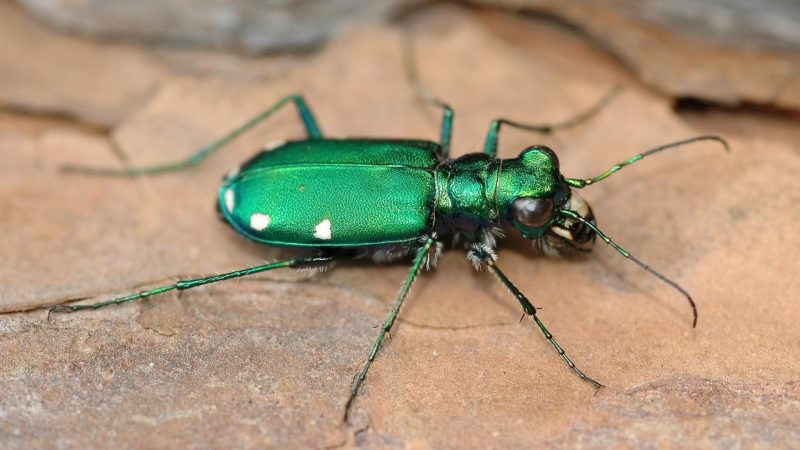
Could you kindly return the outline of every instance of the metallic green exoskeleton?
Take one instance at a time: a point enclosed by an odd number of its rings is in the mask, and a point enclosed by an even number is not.
[[[287,143],[279,147],[262,152],[225,180],[219,194],[220,208],[225,219],[241,234],[260,243],[269,245],[315,247],[358,247],[388,244],[407,244],[430,232],[436,220],[438,145],[423,141],[341,140],[313,139]]]
[[[553,152],[543,147],[532,147],[516,158],[501,160],[485,154],[472,154],[450,161],[442,159],[442,148],[433,142],[404,140],[350,139],[346,140],[312,139],[287,143],[261,153],[227,177],[219,193],[220,209],[225,219],[241,234],[262,244],[299,247],[361,247],[394,244],[413,244],[422,236],[436,232],[440,236],[458,232],[473,235],[507,223],[519,228],[527,238],[539,238],[556,218],[554,204],[563,205],[571,194],[568,184],[559,176],[557,159]],[[522,223],[513,213],[514,202],[521,198],[553,199],[543,223]]]
[[[427,98],[444,110],[440,141],[372,139],[325,139],[303,97],[290,95],[222,138],[184,160],[150,167],[115,170],[76,168],[72,171],[114,175],[154,174],[184,169],[195,165],[285,105],[294,103],[306,128],[306,138],[266,149],[225,177],[218,195],[218,207],[223,217],[238,233],[261,244],[309,249],[312,254],[205,278],[191,279],[95,304],[54,306],[50,311],[75,311],[117,304],[174,290],[184,290],[211,283],[283,267],[318,267],[340,258],[367,258],[379,262],[409,258],[412,267],[380,330],[368,358],[354,380],[345,409],[345,418],[386,334],[390,331],[413,281],[422,267],[432,267],[445,243],[451,246],[460,239],[476,269],[487,267],[508,288],[574,373],[598,388],[602,386],[577,368],[540,320],[534,306],[498,268],[495,248],[504,228],[516,230],[550,256],[590,250],[597,236],[647,271],[679,290],[691,304],[696,325],[697,315],[692,299],[683,289],[631,255],[598,229],[591,209],[575,190],[602,180],[624,167],[661,150],[700,140],[724,141],[714,136],[702,136],[666,145],[640,153],[592,179],[564,178],[554,151],[542,146],[532,146],[509,160],[497,158],[496,149],[501,125],[542,132],[575,125],[598,111],[608,98],[575,119],[556,125],[526,125],[499,118],[491,123],[482,153],[471,153],[455,159],[449,158],[453,113],[450,107],[434,98]]]

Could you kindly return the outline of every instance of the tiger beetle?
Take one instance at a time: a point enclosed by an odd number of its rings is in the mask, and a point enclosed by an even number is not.
[[[497,265],[496,243],[506,229],[516,230],[547,255],[557,256],[591,251],[597,236],[630,261],[679,291],[692,306],[694,328],[697,322],[697,307],[688,292],[611,240],[597,225],[591,207],[577,192],[652,154],[694,142],[712,140],[729,147],[721,137],[705,135],[663,145],[641,152],[592,178],[567,178],[561,174],[557,156],[550,148],[538,145],[525,148],[516,158],[497,158],[498,137],[502,126],[543,133],[571,127],[592,117],[607,103],[613,92],[574,119],[551,125],[529,125],[501,118],[491,122],[481,153],[472,153],[453,159],[449,157],[454,112],[451,107],[415,85],[419,96],[443,110],[439,142],[408,139],[331,139],[324,136],[303,96],[289,95],[218,140],[193,153],[185,160],[145,167],[116,170],[69,166],[68,171],[100,175],[151,175],[190,169],[286,105],[294,104],[304,125],[306,138],[265,149],[223,178],[216,203],[221,216],[237,233],[260,244],[310,250],[310,254],[208,277],[190,279],[93,304],[55,305],[49,312],[72,312],[128,302],[175,290],[179,291],[280,268],[323,268],[337,259],[363,259],[379,263],[405,259],[412,260],[410,271],[380,328],[372,349],[353,381],[343,415],[345,421],[360,388],[420,269],[434,267],[445,243],[453,247],[459,238],[466,249],[466,257],[478,271],[486,266],[512,294],[573,372],[597,389],[603,386],[577,367],[541,321],[533,304],[512,282]]]

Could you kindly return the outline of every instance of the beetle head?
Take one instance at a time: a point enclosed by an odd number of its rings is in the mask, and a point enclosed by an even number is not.
[[[525,238],[535,240],[542,250],[548,255],[559,255],[572,253],[576,251],[590,251],[596,239],[596,233],[583,222],[563,217],[561,210],[572,210],[594,225],[594,216],[589,204],[571,187],[565,181],[559,170],[559,162],[555,153],[546,146],[534,146],[525,150],[516,158],[503,161],[503,167],[499,176],[497,194],[498,208],[504,222],[520,231]]]
[[[565,178],[559,173],[557,156],[546,147],[532,147],[526,150],[517,158],[510,160],[503,160],[497,176],[495,199],[498,212],[503,212],[505,220],[521,231],[525,237],[535,239],[546,253],[559,255],[565,250],[589,250],[597,235],[621,255],[673,288],[686,298],[693,311],[693,328],[697,323],[697,309],[694,301],[686,290],[639,259],[613,241],[610,237],[597,227],[590,206],[574,191],[604,180],[618,171],[651,155],[673,148],[700,141],[717,141],[729,150],[727,142],[718,136],[704,135],[655,147],[637,154],[615,165],[594,178]],[[502,168],[506,164],[513,169],[507,172]]]

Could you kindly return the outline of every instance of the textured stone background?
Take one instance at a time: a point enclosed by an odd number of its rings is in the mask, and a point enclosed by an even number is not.
[[[457,108],[455,154],[479,149],[488,121],[497,116],[533,121],[561,120],[589,105],[617,83],[625,90],[602,114],[585,126],[544,138],[512,130],[502,136],[501,155],[510,156],[535,141],[557,149],[567,176],[590,176],[642,149],[701,133],[719,133],[730,140],[734,151],[726,155],[714,144],[700,144],[653,158],[585,191],[603,228],[623,245],[688,288],[699,302],[699,328],[691,330],[689,309],[678,295],[605,247],[579,262],[532,256],[527,244],[513,238],[499,255],[508,274],[542,309],[540,315],[580,366],[608,386],[597,393],[574,377],[529,322],[518,323],[519,306],[487,273],[474,273],[458,250],[445,255],[438,270],[421,276],[390,339],[372,369],[350,425],[340,421],[350,381],[366,355],[379,323],[406,273],[405,266],[341,266],[310,279],[292,271],[276,272],[100,311],[47,318],[43,306],[76,298],[103,299],[185,276],[221,272],[289,254],[245,242],[216,219],[212,200],[222,174],[269,141],[301,136],[294,112],[283,113],[192,172],[131,180],[82,177],[57,171],[66,162],[98,165],[143,164],[178,158],[203,145],[290,91],[304,92],[329,136],[437,136],[438,112],[419,105],[403,75],[399,25],[372,25],[345,33],[314,54],[249,58],[230,54],[92,42],[54,33],[31,21],[12,3],[1,1],[0,16],[0,310],[0,370],[0,447],[7,448],[260,448],[269,447],[462,448],[566,446],[796,447],[800,439],[800,341],[796,250],[800,247],[800,131],[792,108],[772,109],[772,105],[674,110],[676,93],[659,88],[581,33],[547,18],[452,6],[429,8],[413,18],[422,82]],[[751,70],[750,60],[729,47],[723,51],[733,74]],[[759,57],[791,58],[764,50]]]
[[[755,105],[794,110],[800,109],[800,38],[797,25],[800,9],[792,0],[763,0],[756,2],[740,0],[576,0],[567,2],[556,0],[470,0],[475,4],[502,7],[523,15],[548,18],[559,22],[581,35],[600,52],[605,52],[652,89],[676,97],[702,100],[730,106]]]
[[[160,45],[225,48],[254,53],[261,53],[266,51],[309,50],[320,46],[329,35],[367,20],[373,20],[396,13],[418,0],[156,0],[137,0],[135,4],[125,0],[89,0],[77,2],[70,0],[19,0],[20,5],[37,18],[59,29],[93,37],[127,41],[131,40]]]

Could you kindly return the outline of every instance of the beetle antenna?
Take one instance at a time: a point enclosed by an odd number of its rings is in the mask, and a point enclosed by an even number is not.
[[[576,212],[571,210],[561,210],[560,214],[565,217],[570,219],[579,221],[590,228],[607,244],[613,247],[619,253],[626,258],[632,261],[640,267],[658,278],[675,289],[683,295],[691,306],[693,313],[693,323],[692,327],[695,328],[697,324],[698,316],[696,305],[690,294],[683,288],[675,282],[658,272],[642,261],[635,257],[623,248],[610,239],[607,235],[597,228],[596,225],[585,219]]]
[[[593,178],[585,179],[565,178],[565,181],[571,186],[577,188],[581,188],[603,180],[624,167],[632,164],[646,157],[670,148],[678,147],[700,141],[715,141],[721,143],[726,151],[730,151],[729,144],[723,138],[712,135],[704,135],[666,144],[656,147],[635,155],[628,159],[611,167],[610,169],[600,175]]]

